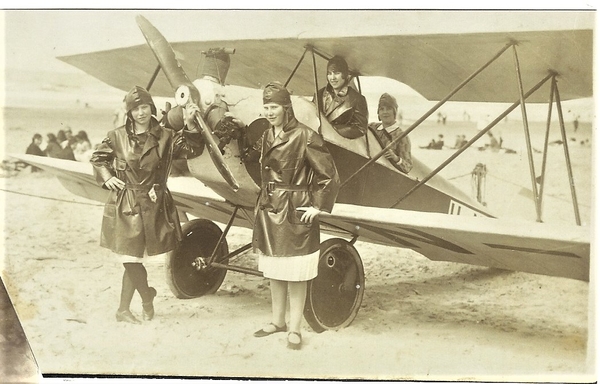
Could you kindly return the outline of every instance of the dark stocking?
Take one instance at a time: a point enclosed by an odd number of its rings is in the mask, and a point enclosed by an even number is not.
[[[127,270],[125,270],[123,274],[122,283],[122,287],[120,301],[119,311],[125,311],[129,310],[132,299],[135,292],[135,288],[132,281],[129,277]]]
[[[152,301],[155,291],[148,286],[147,275],[147,271],[144,266],[140,263],[123,263],[124,266],[135,288],[139,293],[141,297],[143,302],[147,302]]]

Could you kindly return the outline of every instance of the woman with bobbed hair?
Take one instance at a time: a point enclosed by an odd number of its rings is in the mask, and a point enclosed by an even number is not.
[[[150,256],[161,255],[174,249],[182,237],[178,213],[166,184],[171,163],[174,157],[200,154],[203,148],[200,136],[196,129],[193,116],[198,109],[194,104],[184,108],[186,127],[176,132],[161,126],[156,118],[156,108],[151,96],[144,88],[136,86],[127,93],[125,100],[127,115],[125,125],[108,132],[107,136],[94,152],[91,158],[97,182],[104,188],[110,190],[109,198],[105,206],[102,224],[100,245],[111,250],[124,265],[120,303],[116,316],[117,322],[142,323],[130,312],[130,305],[136,289],[142,300],[142,315],[144,320],[151,320],[154,316],[153,300],[158,292],[148,285],[147,272],[143,264]]]

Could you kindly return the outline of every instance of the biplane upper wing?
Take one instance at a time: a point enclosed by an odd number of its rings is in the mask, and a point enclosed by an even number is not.
[[[539,274],[577,279],[585,281],[589,281],[590,247],[590,229],[585,227],[570,226],[497,219],[484,217],[459,217],[443,214],[368,207],[344,204],[336,204],[332,213],[322,215],[323,225],[352,233],[360,239],[381,244],[412,249],[432,260],[457,262]]]
[[[539,223],[508,221],[482,217],[459,217],[445,214],[367,207],[345,204],[336,204],[331,214],[322,214],[323,230],[333,234],[354,234],[364,241],[393,246],[412,249],[432,260],[450,261],[582,280],[587,281],[589,277],[590,249],[590,228],[571,226],[557,226]],[[193,177],[173,177],[169,179],[169,188],[179,209],[199,217],[203,217],[223,223],[227,222],[235,209],[231,204]],[[91,164],[29,155],[11,155],[19,159],[55,174],[64,186],[74,194],[102,202],[106,201],[108,191],[98,187],[94,178]],[[244,207],[236,212],[235,225],[247,227],[252,226],[252,207]]]
[[[401,24],[389,27],[387,32],[362,36],[336,36],[281,38],[175,42],[171,44],[187,74],[200,76],[202,67],[202,52],[214,48],[233,48],[237,51],[232,57],[232,67],[227,76],[227,84],[256,88],[260,88],[272,80],[286,81],[308,45],[327,55],[339,54],[345,57],[352,68],[358,69],[363,76],[382,76],[397,80],[410,86],[429,100],[441,100],[459,84],[489,60],[507,44],[515,42],[524,88],[528,90],[551,71],[558,73],[562,100],[588,97],[592,96],[593,42],[592,18],[579,12],[554,15],[572,21],[570,29],[553,29],[553,22],[548,22],[548,30],[542,31],[485,32],[452,34],[452,30],[428,29],[421,32],[404,32]],[[59,57],[63,61],[76,67],[112,86],[126,91],[134,84],[145,86],[156,69],[156,60],[147,44],[124,48]],[[514,71],[516,58],[510,48],[451,99],[455,101],[515,102],[520,98]],[[310,59],[305,59],[296,72],[288,86],[296,95],[311,95],[315,93],[313,67]],[[152,93],[157,96],[172,97],[172,89],[161,72],[152,86]],[[533,102],[547,102],[548,94],[536,93],[527,100]],[[317,60],[317,73],[325,74],[325,60]],[[493,30],[492,24],[501,22],[502,18],[492,20],[487,29]],[[531,18],[548,16],[532,13]],[[485,17],[484,12],[472,17]]]

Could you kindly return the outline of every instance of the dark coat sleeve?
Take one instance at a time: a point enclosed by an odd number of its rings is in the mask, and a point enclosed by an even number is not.
[[[329,152],[322,138],[315,132],[311,130],[308,140],[308,144],[306,150],[306,158],[313,172],[313,176],[311,184],[312,199],[312,203],[315,208],[328,212],[332,210],[338,194],[340,186],[340,179],[333,158]]]
[[[173,158],[193,158],[201,155],[204,149],[204,140],[200,132],[183,129],[174,133],[173,142]]]
[[[368,121],[368,108],[366,100],[363,95],[356,93],[351,101],[353,108],[345,112],[345,113],[338,119],[344,123],[339,124],[331,123],[341,136],[352,139],[364,136],[367,131]]]
[[[113,144],[114,136],[112,130],[93,153],[90,159],[94,169],[94,173],[97,183],[104,188],[104,183],[116,174],[113,163],[115,157]]]

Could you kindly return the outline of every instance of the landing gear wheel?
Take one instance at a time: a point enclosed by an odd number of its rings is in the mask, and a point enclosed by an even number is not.
[[[197,219],[187,223],[182,227],[183,235],[183,240],[177,249],[167,254],[165,265],[167,283],[173,293],[177,298],[186,299],[198,297],[216,292],[225,278],[227,270],[213,267],[207,267],[206,264],[222,233],[221,229],[211,221],[203,219]],[[228,246],[225,239],[217,253],[216,261],[227,265],[227,260],[219,261],[228,254]],[[200,270],[193,264],[198,257],[203,265]]]
[[[304,317],[314,331],[319,332],[326,330],[334,330],[346,327],[353,321],[359,311],[363,296],[365,282],[363,264],[357,251],[350,243],[343,239],[335,238],[327,240],[321,244],[320,249],[318,276],[308,283]]]

